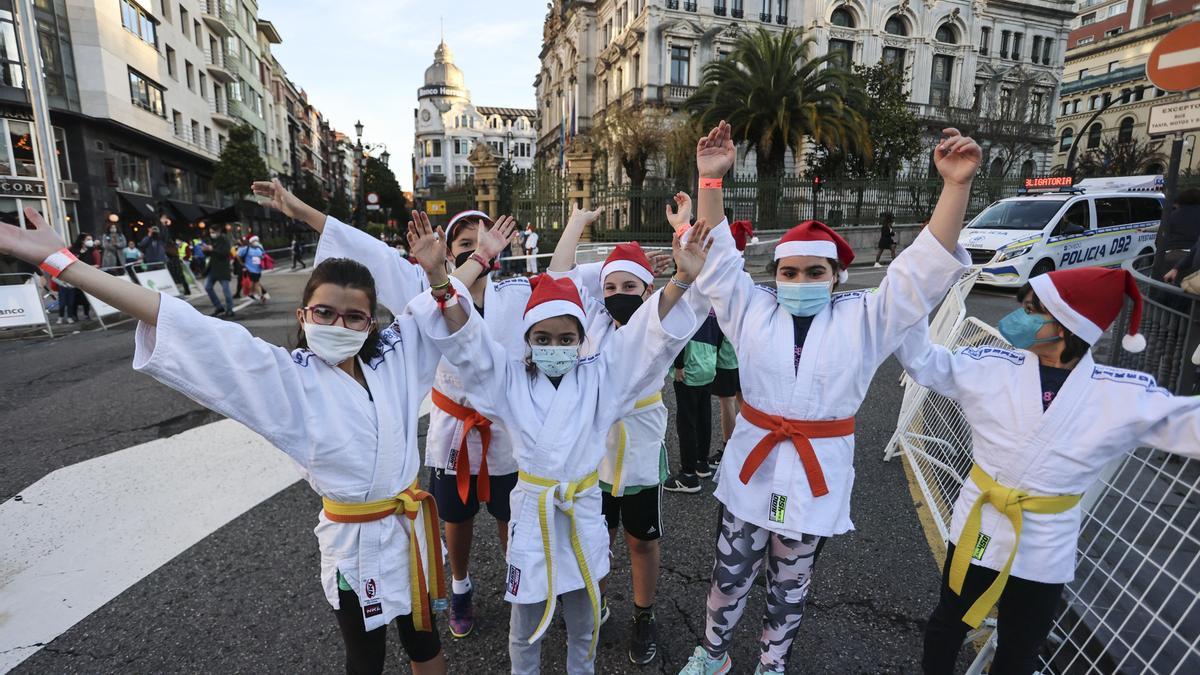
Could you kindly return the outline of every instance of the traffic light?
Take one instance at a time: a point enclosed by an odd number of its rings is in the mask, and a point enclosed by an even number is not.
[[[820,175],[814,175],[812,184],[814,193],[820,192],[823,188],[823,181]]]

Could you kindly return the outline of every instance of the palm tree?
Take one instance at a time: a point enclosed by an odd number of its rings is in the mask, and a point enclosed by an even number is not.
[[[840,54],[829,54],[813,59],[808,56],[816,41],[801,29],[790,29],[774,34],[759,27],[755,32],[742,34],[728,57],[710,62],[703,68],[701,84],[687,105],[707,129],[724,119],[731,125],[735,141],[751,143],[756,151],[756,167],[760,178],[777,176],[783,171],[787,149],[799,158],[806,140],[830,148],[840,148],[866,156],[872,154],[867,124],[859,112],[869,105],[858,79],[842,66]]]

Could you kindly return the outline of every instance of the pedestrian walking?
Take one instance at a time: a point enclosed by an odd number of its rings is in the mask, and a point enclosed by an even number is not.
[[[225,316],[232,319],[234,315],[233,299],[230,288],[231,272],[231,246],[227,234],[219,228],[210,229],[209,243],[202,248],[209,261],[205,285],[206,292],[214,308],[211,316]],[[214,290],[216,284],[221,286],[225,301],[223,305]]]
[[[205,275],[207,266],[207,256],[203,239],[194,239],[191,246],[192,251],[191,258],[191,268],[194,276],[198,279]]]
[[[715,373],[713,381],[709,388],[710,394],[718,398],[718,406],[722,435],[721,446],[708,457],[709,465],[715,469],[720,465],[724,453],[724,449],[731,437],[742,402],[738,363],[735,349],[722,332],[718,348]]]
[[[250,283],[250,291],[247,295],[251,298],[264,303],[269,299],[261,285],[261,279],[264,268],[264,258],[266,254],[258,236],[251,236],[246,244],[238,249],[237,258],[242,264]]]
[[[532,223],[528,223],[526,228],[523,243],[525,254],[527,257],[526,262],[527,266],[526,270],[529,275],[533,275],[538,273],[538,264],[537,260],[539,236],[534,230]]]
[[[101,266],[112,274],[121,275],[120,268],[124,263],[122,250],[126,247],[127,243],[125,235],[121,233],[117,223],[109,223],[107,230],[101,239],[101,249],[102,255]]]
[[[894,261],[878,290],[833,294],[855,255],[846,241],[826,224],[809,220],[787,231],[774,251],[776,290],[758,287],[748,273],[724,222],[713,231],[712,250],[695,286],[711,300],[719,326],[735,347],[745,402],[726,448],[715,494],[722,507],[702,640],[681,672],[708,675],[730,671],[729,646],[758,571],[766,566],[766,600],[757,673],[783,673],[803,615],[818,549],[824,539],[850,530],[854,417],[879,366],[900,343],[908,329],[923,321],[971,262],[958,242],[970,189],[982,156],[978,145],[949,128],[935,151],[935,163],[945,182],[931,225]],[[729,125],[723,122],[697,144],[699,219],[717,222],[723,219],[722,177],[733,167],[736,156]]]
[[[258,432],[293,460],[324,503],[316,530],[321,560],[321,582],[346,646],[347,673],[381,673],[384,667],[388,624],[396,626],[415,673],[444,673],[446,669],[431,606],[445,595],[433,497],[419,488],[418,406],[432,382],[438,353],[409,316],[401,316],[383,332],[375,323],[376,301],[374,280],[363,265],[346,259],[327,260],[314,271],[303,292],[303,306],[297,309],[301,347],[292,352],[257,339],[241,326],[205,317],[181,300],[112,278],[75,261],[38,213],[29,207],[25,216],[38,229],[26,230],[0,224],[0,251],[40,265],[50,274],[80,287],[138,319],[134,368]],[[428,232],[412,241],[414,251],[441,260],[443,245]],[[262,377],[233,378],[212,363],[252,363]],[[407,292],[415,296],[427,286],[415,267],[405,266]],[[312,210],[302,216],[316,230],[323,229],[325,216]]]
[[[877,246],[877,253],[874,265],[877,268],[882,266],[880,261],[884,251],[890,251],[891,256],[889,261],[894,261],[896,257],[896,245],[894,225],[894,216],[892,212],[884,212],[880,214],[881,221],[880,224],[880,234]]]
[[[303,259],[304,247],[302,242],[298,236],[294,236],[291,243],[292,265],[291,270],[300,269],[304,269],[306,265]]]
[[[663,485],[667,491],[683,493],[698,493],[701,489],[700,479],[712,477],[713,471],[708,462],[712,432],[711,398],[710,387],[715,378],[720,332],[715,315],[710,313],[675,360],[673,372],[673,386],[677,404],[676,423],[680,454],[680,471]]]
[[[1128,334],[1120,340],[1126,351],[1143,351],[1146,339],[1138,334],[1143,300],[1129,271],[1092,267],[1052,272],[1035,277],[1019,292],[1024,304],[1000,321],[999,330],[1015,349],[986,346],[952,352],[931,342],[926,324],[917,324],[896,354],[915,382],[959,403],[972,431],[974,464],[955,501],[939,599],[924,632],[923,672],[933,675],[952,674],[964,639],[998,603],[998,641],[990,673],[1032,673],[1038,669],[1038,652],[1052,630],[1065,585],[1075,578],[1077,544],[1082,518],[1080,500],[1112,463],[1136,447],[1148,447],[1200,459],[1200,398],[1173,396],[1148,374],[1096,364],[1091,349],[1120,314],[1126,296],[1132,301]]]
[[[455,279],[452,287],[440,265],[423,263],[433,293],[414,302],[409,310],[451,362],[458,367],[468,394],[481,413],[510,432],[519,468],[519,483],[513,494],[506,597],[512,604],[509,643],[512,673],[538,672],[542,638],[559,601],[563,603],[567,629],[567,673],[592,673],[601,613],[597,582],[610,572],[597,471],[606,452],[605,438],[614,424],[634,412],[638,397],[661,380],[671,358],[695,329],[695,319],[682,294],[705,263],[702,244],[683,246],[675,239],[677,271],[674,283],[653,294],[611,338],[598,354],[579,358],[587,319],[579,290],[571,280],[543,277],[535,287],[524,313],[522,329],[530,351],[526,362],[509,359],[506,348],[491,338],[489,328],[471,305],[466,287]],[[432,230],[423,214],[409,227],[421,234]],[[697,224],[698,242],[703,242],[708,227]]]
[[[179,287],[185,297],[190,296],[191,292],[188,280],[184,272],[183,265],[180,255],[180,244],[171,237],[168,236],[164,238],[166,261],[165,259],[166,267],[175,284]]]

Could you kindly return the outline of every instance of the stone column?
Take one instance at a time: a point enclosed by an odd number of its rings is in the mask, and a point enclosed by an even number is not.
[[[593,187],[595,174],[597,170],[595,152],[590,138],[584,134],[573,139],[567,150],[566,155],[568,163],[566,196],[570,204],[578,204],[583,210],[589,210],[593,208]],[[589,225],[581,235],[581,241],[591,241],[591,226]]]
[[[494,219],[499,217],[499,183],[498,179],[500,163],[492,154],[488,145],[483,142],[478,142],[467,159],[475,169],[474,183],[476,208],[486,213]]]

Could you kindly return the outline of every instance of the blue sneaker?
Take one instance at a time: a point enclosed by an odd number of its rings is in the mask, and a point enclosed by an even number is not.
[[[731,671],[731,661],[727,653],[719,659],[712,659],[702,646],[697,646],[693,653],[679,675],[722,675]]]
[[[462,594],[450,593],[450,603],[448,615],[448,621],[451,635],[456,638],[464,638],[472,632],[474,621],[472,600],[473,588]]]

